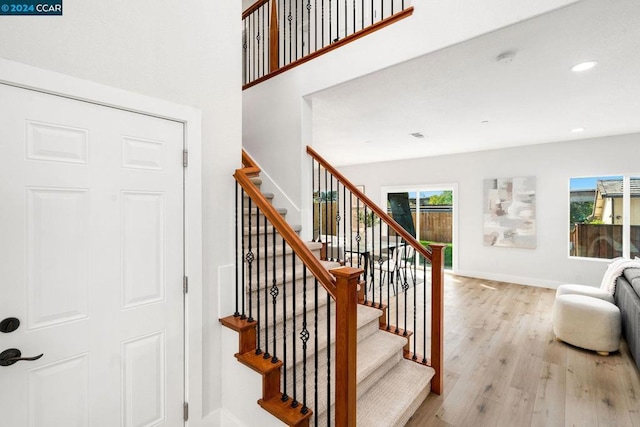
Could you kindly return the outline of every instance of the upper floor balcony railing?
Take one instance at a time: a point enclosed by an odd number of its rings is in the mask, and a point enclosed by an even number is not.
[[[375,31],[412,14],[414,8],[409,6],[410,0],[259,0],[243,13],[243,84],[245,88],[327,52],[349,42]]]

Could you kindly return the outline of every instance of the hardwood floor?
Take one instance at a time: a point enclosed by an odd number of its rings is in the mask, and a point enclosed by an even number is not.
[[[640,375],[623,341],[619,352],[606,357],[556,341],[551,327],[551,312],[555,291],[547,289],[447,275],[445,283],[445,388],[442,395],[430,394],[408,423],[407,427],[424,426],[581,426],[640,426]]]

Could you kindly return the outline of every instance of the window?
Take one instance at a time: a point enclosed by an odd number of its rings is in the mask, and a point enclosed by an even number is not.
[[[427,186],[414,188],[383,188],[383,199],[386,203],[388,213],[407,231],[414,236],[425,246],[431,243],[446,243],[444,254],[446,269],[453,269],[453,231],[454,197],[455,186],[447,186],[438,187]]]
[[[640,240],[640,178],[626,175],[606,176],[575,178],[570,179],[569,235],[570,245],[570,256],[607,259],[623,256],[628,257],[639,256]]]

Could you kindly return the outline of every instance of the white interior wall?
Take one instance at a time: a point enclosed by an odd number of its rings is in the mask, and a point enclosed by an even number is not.
[[[145,0],[132,2],[127,0],[64,0],[64,16],[0,16],[0,57],[161,99],[197,108],[202,111],[203,253],[203,354],[203,414],[192,414],[195,421],[219,410],[221,403],[221,380],[220,327],[216,318],[227,313],[218,313],[218,296],[219,277],[228,277],[219,273],[233,263],[233,171],[240,165],[241,133],[241,34],[240,29],[241,1],[192,0],[187,3],[176,0]]]
[[[243,92],[243,146],[255,159],[296,206],[304,206],[301,200],[310,200],[310,189],[301,186],[300,177],[305,175],[308,165],[304,147],[311,144],[310,131],[305,128],[311,123],[306,116],[309,110],[302,98],[313,93],[477,36],[485,33],[572,3],[577,0],[544,0],[533,2],[526,0],[486,0],[482,2],[471,2],[463,0],[440,2],[429,0],[413,0],[414,12],[412,16],[250,88]],[[289,219],[296,223],[303,223],[303,212],[291,212]]]
[[[640,153],[640,134],[599,138],[445,156],[344,167],[338,169],[351,181],[365,186],[368,195],[381,204],[381,188],[391,186],[407,186],[422,184],[456,183],[458,188],[455,208],[457,212],[457,274],[539,286],[554,287],[562,283],[575,283],[598,286],[607,265],[607,260],[572,258],[568,257],[569,227],[569,179],[573,177],[636,174],[640,169],[637,158]],[[483,179],[518,176],[536,176],[536,207],[537,249],[521,249],[483,246]]]

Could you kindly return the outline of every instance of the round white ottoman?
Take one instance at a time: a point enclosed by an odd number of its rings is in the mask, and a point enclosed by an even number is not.
[[[604,355],[618,350],[621,332],[620,310],[616,305],[604,300],[583,295],[565,294],[557,297],[554,303],[552,317],[553,329],[557,338],[575,346],[595,351]]]
[[[556,297],[563,295],[570,294],[589,296],[607,301],[613,304],[614,303],[614,299],[613,295],[606,291],[602,289],[590,286],[574,284],[563,284],[558,287],[556,291]]]

